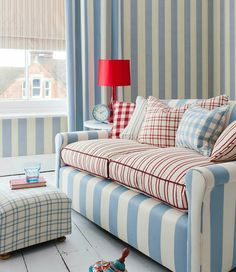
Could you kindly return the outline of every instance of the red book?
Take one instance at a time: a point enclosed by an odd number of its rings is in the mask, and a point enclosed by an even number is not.
[[[26,182],[26,179],[24,178],[10,180],[10,186],[12,190],[17,189],[31,188],[40,187],[45,187],[46,185],[46,181],[44,177],[40,177],[38,182]]]

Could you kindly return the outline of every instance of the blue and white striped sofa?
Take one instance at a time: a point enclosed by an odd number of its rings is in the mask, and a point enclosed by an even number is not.
[[[172,271],[181,272],[226,272],[236,267],[236,162],[231,162],[202,167],[197,167],[189,170],[185,178],[188,202],[188,211],[184,212],[169,206],[160,201],[147,196],[139,192],[131,190],[113,181],[80,171],[72,167],[64,165],[61,159],[61,151],[64,146],[77,141],[109,138],[108,131],[84,131],[80,132],[61,133],[56,136],[56,172],[57,184],[72,200],[72,208],[106,230],[137,249]],[[236,103],[231,101],[232,105],[228,114],[228,122],[236,121]],[[172,106],[179,105],[187,102],[187,100],[172,100],[167,103]]]

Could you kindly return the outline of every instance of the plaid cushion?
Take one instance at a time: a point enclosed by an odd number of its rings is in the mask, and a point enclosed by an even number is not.
[[[36,244],[51,240],[71,233],[71,200],[63,193],[52,187],[47,187],[17,190],[11,191],[8,181],[0,182],[0,254],[11,252],[23,248]]]
[[[202,156],[197,152],[189,149],[172,147],[174,148],[157,148],[149,151],[139,152],[117,157],[111,160],[109,170],[111,179],[112,179],[126,186],[136,189],[179,209],[187,210],[188,207],[186,193],[185,182],[184,178],[188,170],[197,166],[203,166],[212,164],[209,158]]]
[[[134,103],[124,102],[118,102],[118,101],[113,104],[113,126],[111,132],[111,138],[119,138],[120,134],[124,129],[127,125],[132,115],[135,108],[135,104]]]
[[[108,166],[110,159],[114,156],[136,152],[151,149],[153,149],[153,146],[145,145],[140,144],[135,141],[130,140],[114,139],[99,139],[101,140],[96,140],[80,141],[70,144],[63,148],[61,152],[61,157],[64,163],[65,164],[79,169],[95,175],[104,177],[109,178],[109,171]]]
[[[225,129],[216,142],[211,155],[211,161],[221,162],[222,161],[231,161],[236,160],[236,121],[234,121]]]
[[[175,142],[176,132],[178,128],[180,122],[185,112],[191,105],[191,103],[196,103],[200,106],[207,109],[211,110],[211,109],[228,103],[228,98],[226,95],[222,95],[212,98],[198,101],[194,100],[182,105],[179,107],[172,107],[154,97],[149,97],[147,107],[146,114],[143,126],[139,135],[138,141],[141,143],[151,144],[160,147],[171,147],[175,146]]]
[[[138,141],[141,143],[151,144],[160,147],[171,147],[175,146],[175,135],[180,121],[184,113],[189,106],[190,105],[184,105],[180,107],[172,108],[167,105],[154,97],[149,97],[147,107],[146,114],[143,126],[139,135]]]
[[[176,136],[176,146],[181,147],[185,147],[196,150],[200,153],[205,156],[210,156],[214,145],[219,136],[223,130],[225,125],[226,117],[226,113],[230,106],[226,105],[227,106],[218,107],[211,111],[202,108],[198,106],[192,106],[184,115],[180,123]]]

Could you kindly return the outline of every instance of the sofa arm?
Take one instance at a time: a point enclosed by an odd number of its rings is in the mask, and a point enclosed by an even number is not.
[[[55,162],[55,172],[56,184],[58,188],[59,186],[59,171],[62,166],[64,166],[64,164],[61,159],[61,156],[60,156],[62,148],[71,143],[79,141],[97,139],[102,139],[109,138],[110,134],[109,135],[109,131],[103,130],[99,130],[95,131],[89,130],[91,131],[82,131],[72,132],[60,133],[56,135],[55,140],[55,151],[56,155]]]
[[[188,225],[188,272],[213,272],[230,271],[236,264],[236,256],[234,250],[236,244],[235,217],[236,211],[235,207],[236,199],[236,162],[231,162],[227,163],[223,163],[210,166],[194,168],[187,173],[186,178],[186,185],[189,208]]]

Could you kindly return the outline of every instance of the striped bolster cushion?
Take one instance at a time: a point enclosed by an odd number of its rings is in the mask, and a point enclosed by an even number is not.
[[[236,160],[236,121],[234,121],[225,129],[216,142],[212,152],[211,159],[211,161],[219,162],[224,161],[231,161]]]
[[[136,100],[136,107],[130,120],[127,126],[124,130],[120,135],[121,140],[122,139],[137,140],[138,136],[140,131],[145,117],[147,101],[146,99],[140,96],[138,96]]]

